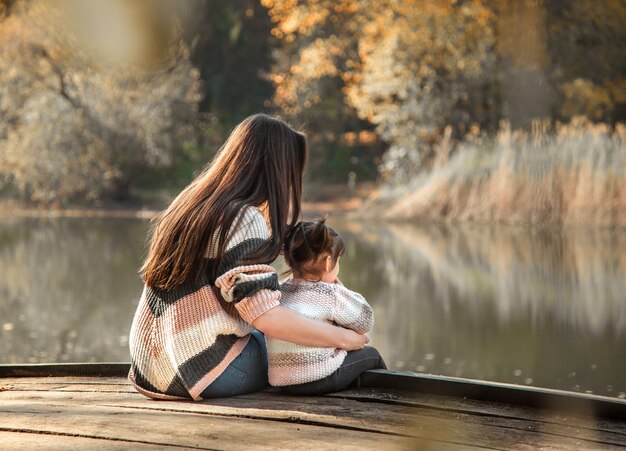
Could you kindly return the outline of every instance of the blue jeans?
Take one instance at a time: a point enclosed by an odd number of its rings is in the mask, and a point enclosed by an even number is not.
[[[268,365],[267,350],[264,336],[260,331],[254,330],[252,333],[249,341],[239,356],[235,358],[222,374],[203,391],[201,395],[202,398],[209,398],[233,396],[249,393],[261,390],[268,386],[268,376],[267,378]]]
[[[344,389],[357,380],[364,371],[372,369],[387,369],[386,365],[383,359],[379,353],[374,347],[367,346],[359,350],[349,351],[343,363],[335,372],[328,376],[319,380],[307,383],[282,387],[280,390],[286,393],[296,395],[322,395],[328,393],[340,391]]]

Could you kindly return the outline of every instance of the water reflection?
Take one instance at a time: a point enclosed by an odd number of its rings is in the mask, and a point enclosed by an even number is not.
[[[45,220],[18,219],[0,222],[0,362],[109,361],[128,361],[127,335],[141,286],[137,273],[138,262],[142,257],[146,226],[146,222],[133,220],[73,219]]]
[[[413,226],[361,226],[346,223],[341,230],[349,242],[347,255],[342,259],[345,283],[361,289],[375,307],[377,323],[372,337],[393,367],[414,371],[592,392],[605,395],[624,396],[626,367],[623,357],[626,341],[626,231],[570,229],[563,232],[530,230],[507,227]]]
[[[626,231],[571,229],[563,231],[541,231],[506,227],[414,226],[402,225],[386,226],[345,222],[337,225],[347,244],[341,276],[346,285],[364,294],[376,310],[376,322],[371,338],[392,368],[423,372],[625,396],[626,299]],[[0,221],[0,362],[99,361],[128,361],[127,336],[141,286],[136,271],[143,253],[147,222],[139,220],[105,219],[67,219],[47,220],[17,219]]]

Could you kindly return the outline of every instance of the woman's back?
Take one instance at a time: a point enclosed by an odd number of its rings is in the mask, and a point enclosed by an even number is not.
[[[264,218],[256,208],[248,207],[242,211],[241,221],[235,221],[236,229],[232,231],[224,253],[220,259],[215,259],[217,248],[214,239],[207,250],[207,273],[201,279],[200,283],[187,283],[173,290],[162,290],[145,285],[132,325],[130,337],[131,367],[130,379],[140,393],[156,398],[181,397],[199,399],[202,392],[244,348],[253,329],[250,324],[258,311],[278,305],[279,294],[277,276],[273,269],[266,265],[240,266],[238,262],[268,239],[269,233]],[[246,290],[252,295],[251,286],[242,279],[244,273],[253,278],[257,296],[241,303]],[[226,283],[230,284],[224,294],[231,299],[225,299],[218,286]],[[210,276],[214,270],[219,275],[215,279]]]

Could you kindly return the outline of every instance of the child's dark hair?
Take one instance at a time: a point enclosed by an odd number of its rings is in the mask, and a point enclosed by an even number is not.
[[[321,270],[318,264],[321,258],[329,254],[335,266],[338,259],[345,251],[345,247],[341,236],[333,229],[325,224],[326,218],[323,218],[314,222],[309,222],[303,221],[296,224],[289,232],[284,241],[283,247],[285,259],[290,269],[286,273],[294,272],[317,276],[321,276]]]

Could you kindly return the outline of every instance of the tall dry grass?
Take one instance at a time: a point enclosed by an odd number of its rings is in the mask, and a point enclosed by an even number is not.
[[[433,168],[417,177],[401,192],[383,192],[385,209],[381,216],[388,219],[438,219],[540,224],[571,224],[626,225],[626,124],[619,124],[613,128],[602,124],[593,124],[582,118],[578,118],[567,124],[560,124],[552,129],[546,123],[538,122],[534,124],[531,132],[513,131],[505,123],[495,138],[486,138],[477,135],[459,144],[450,157],[451,144],[444,142],[440,145]]]

